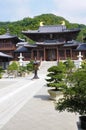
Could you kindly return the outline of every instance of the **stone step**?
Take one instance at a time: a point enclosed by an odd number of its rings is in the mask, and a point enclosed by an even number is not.
[[[43,73],[47,72],[48,68],[51,68],[49,67],[57,65],[57,62],[55,61],[44,61],[40,64],[42,65],[39,67],[39,73]]]

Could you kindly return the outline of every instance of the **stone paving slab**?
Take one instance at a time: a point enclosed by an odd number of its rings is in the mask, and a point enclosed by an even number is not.
[[[76,115],[73,113],[64,112],[60,113],[59,112],[55,110],[54,102],[53,101],[49,99],[49,94],[48,96],[47,90],[48,88],[44,86],[40,91],[36,93],[34,97],[33,97],[18,111],[0,130],[81,130],[77,127],[78,119],[78,115]],[[39,75],[40,78],[43,77],[44,73],[44,69],[41,74],[42,75]],[[38,85],[38,83],[34,83],[34,87]],[[16,81],[18,81],[12,78],[13,84],[15,80]],[[42,86],[43,82],[44,81],[39,81],[42,83],[40,83]],[[5,79],[10,81],[12,80],[10,79]],[[31,75],[30,78],[29,76],[30,80],[31,80]],[[32,76],[33,78],[33,75]],[[9,82],[8,83],[9,85]]]
[[[12,85],[16,82],[14,81],[0,81],[0,89],[2,89],[9,86],[10,85]]]
[[[65,112],[59,113],[59,112],[55,110],[54,103],[53,101],[49,99],[49,96],[47,92],[47,87],[44,86],[37,94],[22,107],[15,115],[15,116],[10,119],[4,126],[1,130],[79,130],[77,126],[78,119],[78,115],[76,115],[72,113]]]
[[[25,103],[32,98],[41,88],[45,82],[43,75],[41,78],[36,80],[32,80],[32,78],[30,77],[22,78],[20,79],[16,78],[15,80],[18,80],[18,82],[12,85],[11,85],[8,87],[1,89],[0,90],[0,128],[2,128],[9,120],[10,119],[25,105],[23,104],[27,104]],[[5,78],[4,80],[6,81]],[[13,80],[14,82],[14,78]]]
[[[20,81],[25,80],[25,79],[29,81],[29,79],[30,81],[33,76],[33,74],[28,75],[27,77],[23,77],[9,78],[4,78],[0,79],[0,89],[6,88],[7,87],[12,86]]]

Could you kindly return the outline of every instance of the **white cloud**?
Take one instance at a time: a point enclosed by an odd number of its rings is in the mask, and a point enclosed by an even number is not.
[[[72,1],[74,0],[61,0],[63,1],[59,0],[53,0],[58,6],[59,10],[60,9],[64,8],[63,9],[74,11],[72,10],[81,10],[86,9],[86,1],[84,0],[78,0]]]
[[[63,1],[59,0],[52,0],[56,3],[57,7],[57,11],[55,11],[55,14],[62,16],[66,18],[69,18],[67,19],[72,21],[70,22],[77,22],[86,24],[85,21],[86,23],[86,17],[85,19],[86,13],[85,15],[86,9],[86,0],[73,0],[75,1],[71,0],[61,0]]]
[[[15,0],[14,3],[16,5],[16,9],[14,9],[15,14],[14,12],[15,16],[16,17],[13,16],[12,20],[18,19],[17,20],[21,19],[25,17],[28,17],[30,13],[29,6],[29,1],[31,0]],[[13,2],[12,3],[13,5]]]
[[[30,13],[29,4],[30,0],[5,0],[5,2],[3,1],[2,3],[1,0],[0,1],[0,7],[2,11],[1,13],[0,11],[0,16],[2,19],[2,20],[6,19],[5,20],[7,19],[8,22],[9,20],[12,21],[19,20],[25,17],[28,17]]]
[[[86,9],[86,0],[4,0],[0,0],[0,21],[13,21],[23,19],[24,17],[28,17],[28,16],[30,17],[41,14],[45,13],[49,13],[49,12],[58,15],[56,16],[61,16],[70,21],[71,22],[77,23],[81,23],[86,24],[86,13],[85,15]],[[50,3],[50,7],[49,5]]]

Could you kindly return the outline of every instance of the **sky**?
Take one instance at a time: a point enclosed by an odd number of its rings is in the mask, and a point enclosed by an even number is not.
[[[67,20],[72,23],[85,24],[86,26],[86,0],[0,0],[0,20],[1,22],[14,21],[20,20],[26,17],[32,17],[32,18],[39,15],[44,14],[50,13],[54,14],[58,16],[64,17]]]

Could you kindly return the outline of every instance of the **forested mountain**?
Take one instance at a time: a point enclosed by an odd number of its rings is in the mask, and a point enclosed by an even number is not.
[[[41,14],[43,15],[36,16],[33,18],[28,17],[23,19],[23,20],[12,22],[0,22],[0,34],[2,34],[6,33],[7,28],[9,28],[11,34],[17,35],[19,37],[23,39],[24,39],[28,40],[26,38],[21,32],[25,30],[30,30],[28,29],[33,30],[39,29],[38,28],[41,21],[45,24],[43,25],[53,25],[62,24],[60,23],[64,20],[66,24],[67,28],[80,28],[81,30],[81,31],[77,39],[77,40],[82,41],[82,38],[85,37],[86,37],[86,26],[84,24],[72,23],[71,23],[67,20],[62,17],[54,15],[55,14]]]

